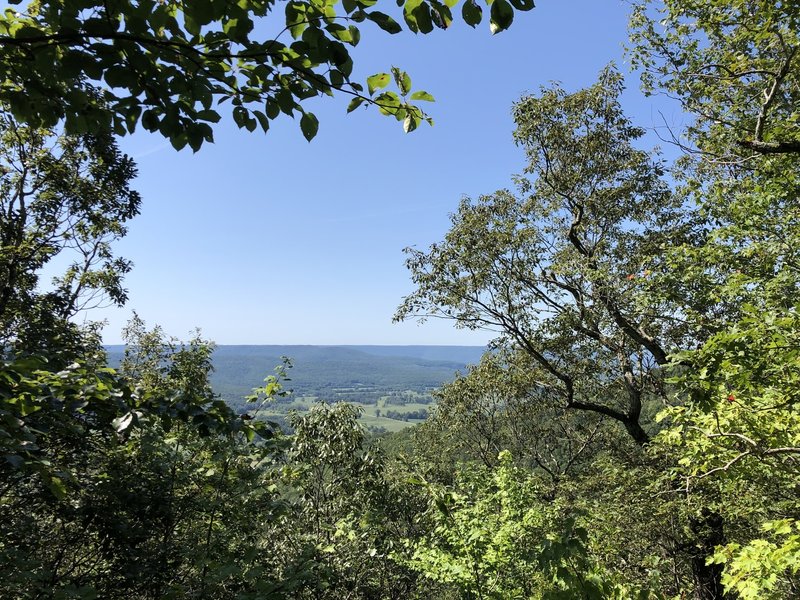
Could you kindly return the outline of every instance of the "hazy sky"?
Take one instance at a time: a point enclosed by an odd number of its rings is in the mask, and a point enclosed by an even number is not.
[[[540,0],[535,10],[519,15],[509,31],[491,37],[486,23],[473,30],[458,21],[449,31],[416,36],[406,32],[392,37],[365,22],[354,58],[361,79],[396,65],[410,72],[415,88],[427,90],[437,98],[429,111],[436,123],[406,136],[397,122],[368,109],[345,115],[346,99],[322,99],[310,105],[321,121],[318,137],[308,144],[300,133],[297,121],[280,118],[266,135],[237,129],[230,118],[222,121],[215,132],[216,142],[193,155],[189,149],[177,153],[157,134],[139,134],[122,140],[121,146],[140,165],[136,187],[143,196],[142,214],[131,222],[128,236],[117,245],[118,252],[136,263],[126,282],[130,300],[124,309],[94,310],[91,319],[107,319],[105,342],[119,343],[121,328],[135,309],[149,325],[160,324],[169,334],[184,337],[197,326],[205,336],[221,344],[484,344],[493,334],[455,329],[449,322],[391,324],[391,316],[403,296],[413,291],[401,250],[407,246],[426,247],[444,236],[450,215],[463,195],[475,196],[511,185],[511,176],[523,169],[523,154],[512,142],[511,104],[523,94],[556,79],[572,90],[592,83],[602,67],[613,59],[625,70],[621,48],[626,36],[627,4],[613,0]],[[662,121],[653,104],[639,95],[636,78],[630,75],[625,104],[630,115],[647,128]],[[676,121],[681,117],[666,113],[667,120]]]

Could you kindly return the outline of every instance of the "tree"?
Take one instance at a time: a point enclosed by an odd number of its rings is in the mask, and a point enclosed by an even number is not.
[[[744,598],[783,597],[797,594],[797,567],[800,557],[792,532],[799,516],[795,497],[786,498],[786,491],[798,486],[797,400],[794,393],[797,361],[793,347],[798,334],[800,262],[798,258],[798,198],[800,194],[800,145],[797,137],[798,105],[798,50],[800,43],[798,4],[751,1],[723,2],[664,2],[655,10],[652,2],[642,2],[632,15],[634,64],[643,68],[645,90],[664,90],[676,96],[695,119],[685,134],[689,143],[680,174],[684,194],[695,202],[709,224],[709,236],[698,246],[676,245],[665,257],[675,270],[675,290],[693,289],[727,308],[723,313],[701,315],[713,324],[714,333],[696,348],[688,348],[674,357],[683,367],[675,370],[683,404],[662,414],[666,426],[656,441],[674,456],[683,488],[702,503],[712,502],[737,530],[736,537],[717,550],[710,562],[725,566],[721,583]]]
[[[717,159],[739,161],[757,154],[800,153],[800,142],[792,115],[796,113],[796,91],[800,78],[800,11],[796,3],[765,0],[665,0],[657,2],[647,0],[634,4],[631,22],[631,55],[634,67],[643,69],[643,87],[646,92],[664,91],[677,97],[695,121],[686,133],[698,150]]]
[[[315,96],[343,93],[353,96],[348,111],[367,101],[403,122],[406,132],[415,129],[426,116],[414,102],[434,100],[426,91],[411,92],[411,78],[398,69],[368,77],[366,88],[352,79],[353,63],[348,47],[356,47],[361,37],[360,22],[369,21],[392,35],[402,30],[394,18],[373,8],[377,0],[347,0],[339,7],[334,0],[293,0],[285,5],[285,16],[277,19],[275,0],[247,0],[233,4],[224,0],[109,2],[71,0],[67,2],[37,2],[20,11],[8,9],[0,22],[0,101],[7,103],[17,118],[36,127],[52,127],[62,118],[68,133],[95,131],[133,132],[138,123],[148,131],[159,131],[178,149],[188,144],[193,150],[214,139],[211,125],[220,119],[218,103],[230,101],[232,116],[240,128],[269,130],[269,121],[283,113],[289,116],[299,113],[302,133],[311,140],[319,127],[315,116],[303,108],[303,101]],[[399,2],[405,23],[412,32],[429,33],[434,27],[447,28],[453,20],[452,10],[458,1],[415,0]],[[512,24],[515,10],[527,11],[534,7],[533,0],[499,0],[487,2],[492,32],[502,31]],[[475,0],[467,0],[462,7],[463,20],[473,27],[482,20],[482,10]],[[398,92],[382,90],[394,79]]]
[[[695,260],[714,245],[713,221],[705,211],[694,211],[684,195],[672,192],[662,178],[663,166],[633,145],[643,132],[624,118],[617,102],[622,79],[609,69],[592,88],[568,95],[557,87],[515,105],[516,139],[527,150],[531,180],[520,178],[518,195],[503,190],[475,201],[463,200],[443,243],[431,246],[428,252],[410,250],[408,264],[418,289],[399,307],[398,318],[415,315],[451,318],[462,326],[490,328],[500,332],[500,344],[509,344],[528,358],[529,401],[556,400],[563,408],[600,414],[621,423],[637,445],[648,445],[659,426],[652,421],[660,407],[685,400],[671,392],[667,378],[685,365],[670,358],[678,351],[696,347],[738,317],[737,301],[754,289],[744,284],[729,296],[716,293],[731,275],[728,265]],[[697,598],[717,599],[724,596],[721,566],[707,563],[716,546],[725,542],[724,519],[712,490],[693,497],[692,511],[676,513],[677,531],[670,532],[654,523],[650,535],[668,538],[671,558],[690,567],[691,579],[681,584],[693,588]],[[651,467],[640,469],[636,461],[623,457],[620,468],[632,476],[643,470],[635,485],[677,487]],[[686,268],[674,272],[680,257],[695,257],[680,264]]]
[[[465,465],[460,469],[453,486],[447,487],[421,481],[429,501],[428,514],[434,525],[419,539],[406,541],[406,551],[395,555],[396,560],[410,566],[431,580],[448,584],[458,590],[458,597],[469,599],[555,599],[580,598],[596,600],[631,598],[646,600],[660,597],[646,589],[619,583],[596,562],[588,547],[588,532],[576,523],[576,514],[570,514],[570,507],[544,500],[543,484],[537,477],[514,466],[510,452],[504,451],[499,454],[496,467],[490,470],[484,467]]]
[[[259,543],[274,555],[272,568],[286,577],[290,598],[435,598],[439,596],[417,587],[417,575],[389,559],[389,554],[401,535],[407,534],[419,509],[414,494],[402,495],[402,481],[387,478],[386,463],[377,448],[365,445],[364,430],[358,422],[359,409],[346,403],[327,405],[320,402],[303,415],[293,413],[289,419],[296,432],[286,440],[285,453],[278,458],[274,483],[286,503]]]
[[[282,446],[266,423],[243,421],[208,393],[209,347],[198,338],[179,348],[138,321],[127,330],[134,350],[122,375],[81,360],[56,373],[44,359],[17,360],[0,365],[0,499],[4,507],[0,520],[0,564],[5,575],[0,588],[3,597],[154,598],[185,594],[208,598],[259,597],[280,597],[282,588],[291,588],[297,573],[276,570],[277,556],[257,547],[269,538],[284,504],[276,492],[274,461]]]
[[[48,130],[35,129],[17,122],[4,109],[0,114],[0,253],[0,345],[13,343],[40,347],[69,327],[67,323],[76,313],[106,300],[121,305],[127,297],[121,281],[131,266],[131,262],[113,255],[111,243],[125,234],[127,221],[139,213],[140,197],[130,186],[137,172],[132,160],[119,152],[112,136],[103,133],[74,136],[59,136]],[[54,280],[51,291],[41,291],[40,272],[56,257],[70,262],[64,274]]]
[[[695,235],[690,221],[662,178],[662,166],[633,144],[645,133],[625,119],[617,100],[623,84],[620,75],[609,67],[594,86],[571,95],[556,87],[543,90],[539,97],[526,97],[515,105],[516,141],[526,149],[533,181],[520,178],[518,196],[506,190],[475,200],[463,199],[443,243],[432,245],[428,252],[408,249],[407,265],[418,290],[403,300],[395,319],[432,316],[454,319],[462,327],[493,329],[531,359],[531,384],[535,394],[558,398],[565,408],[600,413],[621,423],[636,442],[643,445],[651,438],[641,422],[647,401],[664,400],[663,373],[671,349],[682,347],[698,333],[682,324],[659,299],[643,292],[652,273],[661,269],[661,248]]]
[[[427,468],[438,465],[443,472],[461,461],[477,462],[493,468],[501,451],[510,451],[516,462],[547,476],[554,487],[564,478],[573,474],[587,464],[598,449],[610,443],[608,427],[601,415],[569,411],[545,388],[541,388],[531,378],[536,371],[526,354],[507,349],[497,349],[484,355],[478,365],[470,367],[467,374],[458,376],[435,393],[437,402],[432,416],[415,431],[417,455]]]
[[[792,533],[800,519],[794,490],[800,482],[800,420],[797,409],[797,379],[800,374],[800,364],[796,350],[799,327],[796,309],[748,306],[741,319],[713,336],[698,349],[682,353],[679,357],[688,367],[675,380],[686,403],[665,411],[659,417],[669,424],[656,438],[656,447],[672,454],[686,494],[693,503],[710,498],[717,511],[739,530],[738,535],[716,549],[710,561],[725,567],[721,583],[744,598],[780,598],[794,595],[799,587],[800,550]]]

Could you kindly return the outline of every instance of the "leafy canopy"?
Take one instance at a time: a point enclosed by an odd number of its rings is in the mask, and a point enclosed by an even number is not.
[[[360,24],[368,21],[391,35],[403,29],[392,16],[374,9],[375,0],[292,0],[278,6],[275,0],[120,1],[68,0],[64,2],[33,2],[25,8],[8,8],[0,19],[0,102],[6,103],[18,119],[36,126],[52,127],[63,118],[67,133],[107,130],[120,135],[133,132],[138,124],[148,131],[161,133],[178,149],[188,145],[195,151],[214,138],[212,125],[221,119],[220,103],[228,102],[235,124],[250,131],[260,127],[265,132],[277,116],[299,114],[301,131],[309,141],[318,131],[318,119],[302,106],[308,98],[340,92],[353,96],[349,112],[365,102],[402,121],[407,132],[428,119],[415,102],[434,100],[428,92],[411,90],[411,77],[398,69],[368,77],[367,88],[352,78],[354,65],[350,52],[361,40]],[[429,33],[435,27],[446,29],[453,21],[453,9],[459,0],[398,0],[406,26],[415,33]],[[533,0],[488,0],[490,27],[494,34],[511,26],[515,12],[533,9]],[[467,0],[462,7],[462,19],[473,27],[482,21],[482,10],[475,0]],[[393,80],[398,91],[384,90]]]
[[[631,19],[631,57],[634,66],[642,69],[644,91],[651,93],[662,91],[677,97],[696,120],[687,132],[691,141],[703,152],[716,157],[734,158],[760,153],[768,154],[800,151],[796,117],[796,91],[800,78],[800,8],[796,2],[778,2],[770,0],[642,0],[635,3]]]
[[[558,399],[565,408],[593,411],[619,421],[639,444],[647,441],[648,435],[639,422],[646,399],[662,394],[660,365],[666,364],[668,352],[688,333],[674,325],[659,299],[644,293],[650,273],[659,269],[662,248],[691,234],[679,201],[669,193],[659,161],[634,146],[644,132],[624,117],[618,99],[622,89],[621,75],[608,67],[592,87],[569,95],[557,86],[521,100],[515,107],[516,139],[527,153],[529,178],[519,178],[519,194],[504,190],[476,199],[462,201],[443,242],[432,245],[427,252],[409,248],[407,264],[417,288],[399,308],[395,319],[433,316],[453,319],[460,326],[493,330],[530,358],[536,394]]]
[[[33,128],[15,121],[11,115],[0,107],[0,269],[0,345],[12,343],[30,348],[47,346],[59,332],[66,335],[71,328],[67,321],[78,312],[106,302],[122,305],[128,296],[121,282],[131,266],[130,262],[113,254],[111,244],[125,234],[127,221],[139,213],[140,197],[130,186],[137,170],[132,160],[119,152],[112,136],[103,132],[71,136],[57,135],[51,130]],[[44,269],[60,261],[67,265],[63,273],[54,279],[49,289],[40,279]]]

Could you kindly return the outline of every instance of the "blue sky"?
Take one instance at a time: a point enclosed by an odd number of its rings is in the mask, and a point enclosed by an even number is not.
[[[512,144],[511,104],[522,95],[557,79],[569,90],[589,85],[603,66],[613,59],[625,70],[622,45],[626,38],[627,4],[611,0],[541,0],[533,11],[518,15],[510,30],[492,37],[486,23],[473,30],[458,21],[450,30],[423,36],[406,32],[392,37],[364,23],[361,43],[353,54],[360,79],[395,65],[409,71],[416,89],[426,89],[437,98],[429,111],[436,123],[406,136],[397,122],[366,109],[345,116],[346,98],[322,99],[309,105],[322,123],[317,137],[309,144],[301,135],[297,120],[278,120],[267,135],[237,129],[230,118],[222,121],[215,132],[216,142],[199,150],[176,152],[158,135],[138,134],[121,140],[121,148],[135,158],[140,168],[136,186],[143,196],[142,214],[131,222],[128,236],[117,244],[117,252],[136,263],[126,282],[130,302],[122,309],[96,309],[87,316],[108,321],[104,341],[119,344],[121,329],[134,309],[149,325],[160,324],[168,334],[183,337],[198,326],[206,337],[222,344],[485,344],[493,334],[458,330],[449,322],[391,324],[391,316],[403,296],[413,291],[401,250],[407,246],[425,247],[441,239],[448,227],[448,217],[463,195],[475,196],[511,185],[511,176],[523,169],[523,153]],[[639,124],[651,128],[662,121],[652,100],[640,97],[635,76],[630,76],[624,106]],[[666,112],[667,120],[679,124],[680,114]]]

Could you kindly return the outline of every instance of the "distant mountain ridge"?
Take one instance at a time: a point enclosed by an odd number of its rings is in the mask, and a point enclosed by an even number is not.
[[[457,372],[465,372],[467,365],[478,362],[486,348],[475,346],[421,346],[342,345],[338,346],[298,345],[218,345],[212,357],[214,369],[211,379],[214,390],[235,406],[282,363],[282,357],[287,357],[293,362],[286,388],[293,390],[295,397],[312,396],[328,400],[342,399],[357,401],[366,401],[390,394],[411,391],[427,394],[454,378]],[[122,359],[124,345],[106,346],[110,364],[115,365]]]
[[[487,349],[483,346],[439,346],[417,345],[346,345],[339,347],[356,349],[369,354],[384,356],[404,356],[432,360],[439,360],[469,364],[476,364]]]

